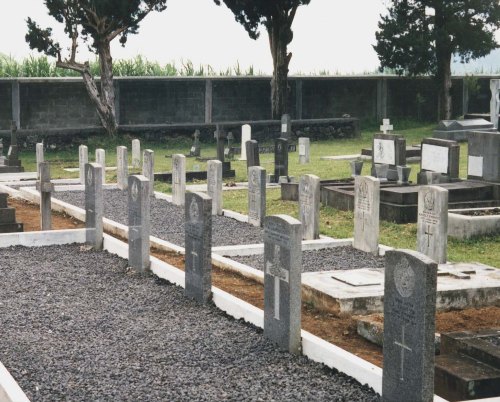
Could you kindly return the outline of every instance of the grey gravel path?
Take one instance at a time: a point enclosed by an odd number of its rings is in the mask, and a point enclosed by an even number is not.
[[[184,208],[176,206],[164,200],[151,198],[151,234],[164,240],[171,242],[180,246],[184,246]],[[263,243],[262,229],[253,226],[227,217],[219,216],[213,216],[212,225],[212,246],[218,246]],[[104,211],[106,217],[120,223],[128,225],[128,206],[127,193],[120,190],[110,190],[104,190]],[[56,192],[53,196],[58,199],[79,207],[84,209],[84,192],[80,191],[68,191],[64,192]]]
[[[380,396],[350,378],[307,360],[278,350],[262,337],[262,331],[228,317],[212,306],[202,307],[184,298],[182,289],[170,285],[151,275],[137,275],[126,271],[126,261],[105,252],[82,251],[78,245],[34,248],[14,247],[0,250],[0,358],[32,401],[217,401],[221,400],[284,401],[378,401]]]
[[[337,247],[315,251],[304,251],[302,254],[302,272],[315,272],[335,270],[341,270],[365,268],[383,268],[385,263],[385,257],[376,256],[356,249],[350,246],[344,247]],[[229,257],[232,259],[247,265],[263,271],[264,261],[263,255],[255,255],[253,256]]]

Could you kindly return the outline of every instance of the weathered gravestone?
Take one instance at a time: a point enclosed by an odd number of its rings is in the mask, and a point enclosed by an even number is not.
[[[433,401],[434,395],[434,349],[437,278],[437,264],[426,256],[410,250],[395,250],[386,252],[384,295],[384,336],[383,347],[384,363],[382,389],[382,400],[388,402],[400,402],[404,400],[427,402]]]
[[[95,157],[96,163],[100,165],[102,168],[102,184],[104,184],[106,179],[106,173],[105,175],[106,170],[105,151],[104,149],[96,149],[95,153]]]
[[[246,143],[251,140],[251,126],[248,124],[244,124],[246,125],[242,125],[241,132],[241,155],[240,160],[246,161],[247,159],[247,150]]]
[[[291,127],[291,119],[290,115],[286,114],[284,114],[281,119],[281,133],[280,138],[286,139],[289,140],[291,139],[292,128]]]
[[[435,186],[421,186],[418,193],[418,207],[417,230],[417,250],[426,255],[438,263],[446,263],[447,253],[448,206],[448,190]]]
[[[372,175],[375,175],[377,165],[388,165],[388,169],[386,178],[391,181],[398,181],[397,166],[406,166],[406,140],[404,136],[395,134],[374,134],[372,142]]]
[[[494,182],[500,182],[500,133],[496,133],[476,132],[474,131],[469,133],[468,146],[468,178],[472,179],[476,179]]]
[[[274,176],[274,182],[278,184],[280,176],[288,177],[288,140],[283,138],[279,138],[275,140],[275,148],[274,157],[275,161]]]
[[[4,160],[4,164],[0,168],[0,173],[11,173],[24,172],[24,169],[21,164],[21,160],[19,158],[19,153],[17,139],[17,126],[15,121],[11,121],[11,144],[9,148],[7,156]]]
[[[441,139],[427,138],[422,141],[421,146],[421,170],[417,176],[417,182],[420,184],[427,184],[427,172],[432,172],[439,173],[441,182],[457,181],[459,176],[460,146],[456,141],[443,140]]]
[[[207,162],[207,192],[208,196],[212,198],[212,215],[222,215],[223,209],[222,176],[222,162],[213,160]]]
[[[379,226],[380,190],[380,181],[374,177],[368,176],[355,176],[354,220],[354,239],[353,244],[354,248],[367,252],[377,254],[378,252]]]
[[[118,146],[117,149],[117,187],[122,190],[127,190],[128,186],[128,174],[129,176],[128,167],[128,154],[127,147],[123,146]]]
[[[132,141],[132,167],[135,168],[139,168],[141,163],[141,150],[140,141],[139,139],[135,139],[133,140]]]
[[[212,224],[212,210],[211,199],[208,195],[201,193],[187,192],[185,202],[185,295],[201,303],[205,303],[209,301],[211,297],[211,268]]]
[[[37,143],[36,146],[36,159],[37,173],[37,177],[40,178],[39,166],[41,162],[44,162],[44,147],[43,143]]]
[[[102,249],[103,241],[103,224],[104,208],[102,182],[102,168],[100,165],[93,163],[87,163],[85,166],[85,210],[86,216],[85,220],[86,234],[86,243],[95,249],[99,250]]]
[[[154,151],[150,149],[145,149],[143,155],[143,160],[142,175],[148,179],[149,183],[149,188],[148,192],[150,196],[154,196]]]
[[[248,222],[253,225],[260,227],[263,225],[266,212],[266,170],[259,166],[253,166],[248,169]]]
[[[499,119],[500,99],[500,79],[491,79],[490,82],[491,97],[490,104],[490,121],[497,130],[499,126],[498,123]]]
[[[437,129],[433,131],[433,137],[436,138],[455,141],[467,141],[468,132],[472,130],[491,131],[496,131],[494,124],[484,119],[467,119],[465,120],[444,120],[439,122]]]
[[[246,149],[247,165],[247,169],[253,166],[260,166],[260,159],[258,142],[255,140],[250,140],[246,142]]]
[[[305,164],[309,163],[310,159],[310,139],[305,137],[301,137],[298,139],[299,147],[299,163],[301,164]]]
[[[0,233],[6,233],[23,232],[23,224],[16,222],[15,212],[15,208],[9,207],[7,202],[8,194],[6,193],[0,193]]]
[[[176,205],[184,205],[185,198],[186,184],[186,159],[184,155],[180,154],[176,154],[172,156],[172,202]]]
[[[129,235],[128,261],[131,268],[139,272],[143,272],[150,268],[150,196],[149,192],[150,184],[148,179],[142,175],[133,175],[128,177],[128,221]]]
[[[52,230],[52,224],[51,217],[52,213],[51,204],[51,194],[54,190],[54,185],[55,184],[51,183],[50,166],[49,162],[41,162],[38,167],[38,172],[40,177],[36,184],[36,188],[40,193],[40,226],[42,231],[48,230]]]
[[[265,220],[264,242],[264,336],[278,344],[279,347],[292,353],[298,354],[301,350],[301,273],[302,267],[301,232],[301,225],[299,221],[286,215],[267,216]]]
[[[199,139],[200,135],[200,131],[196,129],[193,135],[194,141],[192,146],[190,149],[190,156],[199,157],[201,154],[201,148]]]
[[[305,240],[319,239],[319,225],[320,203],[320,178],[314,175],[309,174],[301,177],[299,184],[299,214],[302,225],[302,238]]]
[[[227,145],[224,149],[224,158],[228,160],[232,160],[234,157],[234,152],[232,147],[232,143],[234,139],[232,132],[229,132],[227,135]]]
[[[85,166],[88,162],[88,147],[84,145],[80,145],[79,148],[79,173],[80,183],[85,184]]]

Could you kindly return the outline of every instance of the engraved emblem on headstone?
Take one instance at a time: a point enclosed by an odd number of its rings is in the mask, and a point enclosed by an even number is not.
[[[272,260],[267,260],[265,266],[266,264],[266,273],[274,277],[274,317],[276,320],[280,320],[280,281],[289,282],[289,274],[288,270],[284,269],[283,270],[280,253],[280,247],[274,243],[273,247]]]
[[[435,205],[434,194],[430,191],[424,195],[424,207],[425,211],[433,211]]]
[[[384,148],[382,142],[378,142],[377,144],[377,148],[378,158],[376,159],[384,159]]]
[[[200,213],[198,204],[195,199],[194,196],[191,201],[191,203],[189,207],[189,212],[190,220],[192,221],[196,221],[199,219]]]
[[[401,296],[405,298],[410,297],[413,293],[415,285],[415,274],[409,263],[407,259],[402,259],[400,263],[396,267],[394,273],[394,280],[396,288],[398,292]]]
[[[92,169],[89,165],[87,172],[87,183],[89,186],[92,184],[93,178],[93,174]]]
[[[139,190],[138,189],[137,183],[138,182],[134,181],[131,188],[131,196],[133,201],[136,202],[138,197]]]

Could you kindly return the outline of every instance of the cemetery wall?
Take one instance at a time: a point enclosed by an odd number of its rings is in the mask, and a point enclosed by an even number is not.
[[[12,120],[12,113],[11,90],[11,85],[8,83],[0,83],[0,130],[5,130],[9,129],[10,125],[10,121]]]

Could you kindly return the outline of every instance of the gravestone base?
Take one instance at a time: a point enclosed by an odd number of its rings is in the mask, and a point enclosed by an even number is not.
[[[8,195],[5,193],[0,193],[0,233],[10,233],[23,232],[23,223],[16,223],[15,212],[15,208],[8,207],[7,203],[7,199]]]
[[[23,172],[25,171],[24,167],[20,166],[16,166],[0,165],[0,173],[18,173]]]

